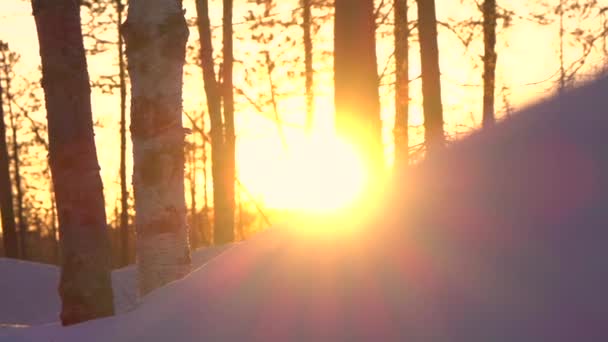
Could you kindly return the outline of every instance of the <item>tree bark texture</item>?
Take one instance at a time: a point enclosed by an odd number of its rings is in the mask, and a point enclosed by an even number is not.
[[[335,0],[334,74],[335,88],[335,107],[336,111],[335,122],[337,133],[349,143],[356,147],[370,165],[376,167],[382,163],[383,157],[378,80],[376,54],[374,8],[373,0]]]
[[[135,219],[139,292],[142,296],[157,288],[189,274],[191,261],[186,218],[186,209],[184,187],[184,143],[185,131],[182,125],[182,98],[183,68],[185,61],[185,49],[188,36],[188,30],[180,0],[130,0],[126,22],[122,26],[122,32],[125,40],[129,74],[131,82],[131,134],[133,145],[133,183],[136,215]]]
[[[497,59],[497,54],[495,49],[496,41],[496,0],[484,0],[483,7],[483,13],[484,21],[483,25],[484,33],[484,59],[483,57],[484,69],[483,80],[484,84],[483,107],[483,117],[482,122],[484,129],[493,126],[495,122],[495,110],[494,105],[495,99],[494,95],[495,91],[495,74]]]
[[[420,47],[422,78],[423,110],[424,114],[425,140],[427,149],[427,153],[431,154],[439,148],[443,147],[445,140],[443,125],[443,113],[441,95],[441,88],[438,45],[437,38],[437,26],[434,0],[417,0],[418,10],[418,24]]]
[[[78,2],[69,0],[41,1],[33,0],[32,5],[39,39],[49,138],[49,160],[55,192],[62,252],[59,291],[62,300],[61,319],[64,325],[72,324],[113,314],[113,300],[110,273],[110,254],[102,185],[95,146],[88,74],[83,43]]]

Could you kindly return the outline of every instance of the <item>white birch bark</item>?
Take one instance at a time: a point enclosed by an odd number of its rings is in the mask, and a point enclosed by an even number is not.
[[[182,125],[182,77],[188,31],[180,0],[130,0],[127,18],[121,29],[125,39],[129,73],[132,87],[131,122],[134,162],[133,183],[135,199],[136,218],[138,280],[141,296],[167,283],[185,276],[190,270],[190,256],[184,187],[184,129]]]

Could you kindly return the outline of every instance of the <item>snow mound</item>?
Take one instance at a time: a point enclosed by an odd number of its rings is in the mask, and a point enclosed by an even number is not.
[[[393,187],[398,189],[375,221],[365,223],[368,228],[341,237],[336,234],[310,234],[298,227],[273,228],[244,243],[236,244],[181,280],[150,293],[136,309],[117,316],[64,328],[54,325],[0,330],[0,341],[92,341],[181,341],[291,340],[464,341],[608,341],[608,294],[607,242],[608,238],[608,114],[608,80],[603,79],[531,107],[493,129],[473,135],[417,167]],[[330,230],[341,221],[334,221],[323,228]]]
[[[0,258],[0,291],[3,295],[0,305],[0,328],[14,326],[29,326],[57,322],[59,317],[60,305],[57,289],[59,278],[59,268],[51,265],[4,258]],[[136,274],[135,265],[112,271],[112,281],[114,297],[115,312],[122,313],[131,310],[137,305],[137,293]],[[202,266],[209,260],[223,251],[226,247],[211,247],[197,250],[192,255],[192,264],[194,269]]]

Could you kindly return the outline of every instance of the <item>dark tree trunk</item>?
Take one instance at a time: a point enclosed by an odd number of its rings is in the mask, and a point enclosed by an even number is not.
[[[383,163],[382,150],[380,110],[376,53],[374,9],[373,0],[335,0],[335,26],[334,53],[336,128],[338,135],[355,146],[373,168],[377,168]]]
[[[116,0],[118,32],[118,45],[119,77],[120,99],[120,176],[121,198],[120,226],[121,246],[121,263],[124,267],[129,264],[129,233],[128,210],[128,196],[126,170],[126,96],[127,92],[126,85],[126,77],[124,47],[123,37],[120,33],[120,25],[122,22],[122,17],[124,6],[121,0]]]
[[[443,147],[445,140],[443,125],[443,113],[441,97],[441,88],[438,47],[437,38],[437,27],[434,0],[417,0],[418,8],[418,24],[420,47],[422,78],[423,112],[424,111],[425,142],[427,147],[427,151],[430,155],[437,149]]]
[[[18,258],[19,254],[18,249],[18,245],[13,204],[12,189],[9,167],[9,158],[8,149],[6,141],[6,126],[4,121],[3,96],[2,85],[0,80],[0,212],[2,221],[3,243],[5,256],[11,258]]]
[[[7,101],[7,105],[12,136],[12,152],[11,157],[13,165],[13,176],[16,204],[18,224],[18,236],[19,258],[25,260],[28,258],[27,247],[27,225],[24,213],[24,207],[23,200],[24,196],[23,192],[20,169],[21,163],[19,156],[20,148],[20,144],[18,140],[18,126],[16,114],[13,110],[12,101],[13,99],[11,85],[12,81],[10,60],[3,51],[3,56],[4,64],[2,65],[5,77],[6,87],[4,91]]]
[[[195,248],[199,246],[200,242],[199,235],[200,232],[199,227],[197,211],[196,191],[197,187],[197,171],[198,173],[197,152],[198,148],[197,143],[196,134],[192,134],[192,144],[190,152],[189,150],[190,178],[189,184],[190,188],[190,199],[191,203],[190,212],[190,224],[191,222],[190,235],[191,245]]]
[[[200,56],[203,73],[205,91],[211,126],[210,130],[211,140],[211,164],[213,184],[214,232],[214,237],[217,233],[222,235],[221,231],[232,230],[230,222],[234,222],[231,218],[234,214],[229,205],[227,189],[225,185],[228,176],[226,170],[226,159],[227,159],[224,135],[224,125],[222,117],[221,90],[216,77],[213,58],[213,49],[209,15],[208,0],[196,0],[198,18],[197,25],[199,33],[201,49]]]
[[[223,84],[222,91],[225,132],[225,176],[224,183],[226,198],[227,213],[225,218],[226,222],[225,226],[215,227],[214,242],[217,244],[224,244],[234,241],[234,224],[235,202],[235,139],[234,116],[233,74],[233,39],[232,16],[233,0],[223,0],[223,59],[222,78]]]
[[[61,319],[64,326],[114,314],[110,272],[110,254],[102,185],[94,138],[89,82],[81,29],[78,3],[71,0],[40,1],[34,0],[32,4],[38,35],[42,63],[43,83],[48,122],[49,146],[49,158],[56,198],[62,255],[59,291],[62,301]]]
[[[25,217],[23,200],[24,196],[23,192],[20,167],[21,167],[21,161],[19,156],[20,146],[18,139],[18,130],[17,119],[12,109],[11,103],[12,97],[10,91],[10,77],[7,81],[7,93],[9,113],[12,136],[12,150],[13,176],[16,199],[19,234],[19,258],[24,260],[28,259],[27,242],[27,235],[28,226]],[[8,70],[5,70],[5,74],[9,75]]]
[[[408,17],[407,13],[408,9],[407,0],[395,0],[394,5],[395,27],[394,26],[395,46],[396,78],[395,95],[395,115],[394,138],[395,152],[394,168],[397,172],[407,167],[409,158],[409,138],[408,131],[409,109],[409,36]]]
[[[483,4],[484,30],[484,51],[485,51],[483,60],[484,64],[484,72],[483,77],[484,85],[483,108],[483,127],[486,128],[493,126],[495,122],[495,118],[494,103],[495,99],[494,95],[495,89],[495,74],[497,58],[497,54],[495,50],[496,40],[496,0],[485,0]]]
[[[305,69],[306,106],[306,128],[308,135],[312,132],[314,121],[314,84],[313,57],[312,48],[313,48],[311,32],[312,28],[312,18],[311,14],[312,4],[312,0],[302,0],[303,14],[303,22],[302,26],[303,30],[304,55]]]

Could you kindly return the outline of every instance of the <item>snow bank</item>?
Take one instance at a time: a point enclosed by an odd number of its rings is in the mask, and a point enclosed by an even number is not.
[[[0,305],[0,328],[17,325],[37,325],[59,321],[60,301],[57,291],[59,279],[59,271],[58,267],[51,265],[4,258],[0,258],[0,291],[2,298]],[[112,279],[115,309],[117,313],[124,313],[137,305],[136,279],[135,266],[132,265],[112,272]],[[192,264],[195,269],[200,267],[210,259],[223,251],[225,247],[202,248],[192,254]]]
[[[117,316],[65,328],[54,325],[0,330],[0,341],[126,341],[224,341],[247,340],[286,341],[290,340],[465,341],[608,341],[608,294],[607,240],[608,234],[608,80],[602,79],[558,98],[533,106],[489,131],[475,134],[416,168],[396,186],[397,192],[367,229],[344,236],[308,233],[295,227],[274,228],[229,249],[183,279],[151,293],[136,309]],[[338,220],[314,231],[333,230]]]

